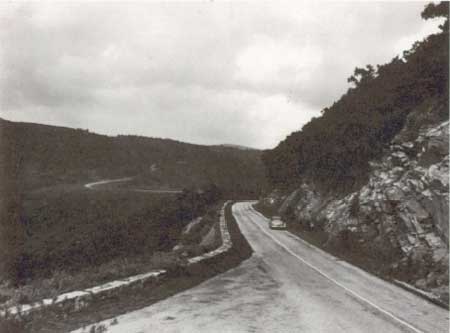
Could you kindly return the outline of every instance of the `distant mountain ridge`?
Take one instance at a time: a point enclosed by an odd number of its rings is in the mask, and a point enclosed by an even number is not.
[[[59,184],[75,184],[109,178],[133,177],[144,186],[169,188],[198,187],[210,183],[216,184],[226,192],[250,195],[256,195],[264,183],[264,170],[260,159],[261,151],[228,145],[212,146],[205,146],[172,140],[129,135],[119,135],[114,137],[92,133],[86,130],[38,124],[7,121],[0,118],[0,179],[14,179],[21,192]]]
[[[233,144],[221,144],[216,146],[221,147],[232,148],[242,150],[254,150],[254,151],[258,150],[258,149],[246,146]]]

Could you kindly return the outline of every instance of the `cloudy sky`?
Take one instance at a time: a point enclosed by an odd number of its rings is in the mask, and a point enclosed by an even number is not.
[[[248,3],[208,1],[175,3],[171,2],[105,3],[80,2],[48,3],[0,3],[0,117],[16,121],[27,121],[87,129],[108,135],[131,134],[169,138],[201,144],[233,143],[260,148],[271,148],[291,132],[296,130],[343,94],[349,88],[346,80],[357,66],[385,63],[409,47],[414,41],[438,30],[436,22],[422,20],[419,15],[426,3],[358,2],[318,2]]]

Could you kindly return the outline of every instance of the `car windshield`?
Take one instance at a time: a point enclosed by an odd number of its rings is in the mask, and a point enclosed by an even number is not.
[[[272,220],[281,220],[281,217],[279,216],[274,216],[273,215]]]

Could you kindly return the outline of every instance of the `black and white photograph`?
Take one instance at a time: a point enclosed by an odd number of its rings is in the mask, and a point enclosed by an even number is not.
[[[109,0],[0,1],[0,333],[449,333],[449,1],[335,1]]]

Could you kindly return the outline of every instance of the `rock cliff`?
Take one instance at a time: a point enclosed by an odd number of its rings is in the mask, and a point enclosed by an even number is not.
[[[431,291],[448,300],[448,286],[449,170],[449,124],[443,104],[433,104],[411,113],[405,126],[385,150],[381,159],[370,162],[371,171],[368,182],[357,191],[344,196],[331,193],[323,194],[315,189],[313,181],[305,183],[293,192],[283,195],[279,192],[273,192],[271,202],[278,201],[280,205],[279,211],[292,224],[299,224],[307,230],[325,232],[327,241],[324,246],[331,248],[345,248],[377,261],[381,274],[392,278],[401,279],[422,289]]]

